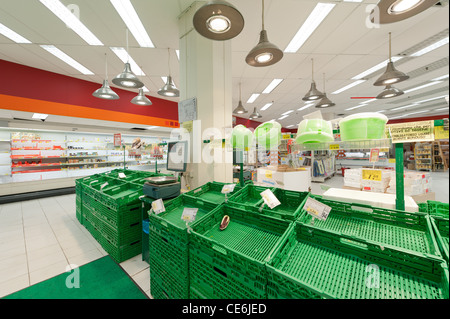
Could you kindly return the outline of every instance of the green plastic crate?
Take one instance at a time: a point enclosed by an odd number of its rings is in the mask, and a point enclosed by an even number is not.
[[[157,286],[159,286],[163,293],[163,299],[189,299],[189,276],[186,274],[181,275],[170,268],[165,267],[165,266],[158,258],[151,254],[150,255],[150,282],[152,288],[152,281],[156,281]]]
[[[436,216],[435,216],[431,218],[431,219],[435,236],[439,247],[444,258],[447,262],[448,265],[449,261],[449,219]]]
[[[121,207],[135,204],[140,203],[139,198],[142,194],[142,188],[137,185],[130,183],[125,183],[118,181],[116,182],[120,183],[110,188],[104,189],[100,192],[96,192],[94,198],[100,202],[101,204],[109,209],[116,211],[120,211]],[[92,184],[91,186],[88,188],[92,188]]]
[[[234,206],[222,205],[201,220],[198,224],[194,225],[190,237],[190,253],[189,258],[190,268],[190,285],[196,287],[200,287],[202,291],[206,292],[208,298],[216,299],[241,298],[265,298],[266,273],[265,264],[271,257],[273,251],[289,226],[289,222],[277,219],[272,217],[254,213]],[[222,231],[218,229],[225,214],[230,217],[230,222],[227,228]]]
[[[224,185],[227,185],[227,183],[209,182],[195,189],[183,194],[187,196],[196,198],[218,205],[224,203],[225,199],[225,194],[221,193]],[[236,185],[233,192],[226,195],[228,198],[241,189],[240,185]]]
[[[283,219],[291,221],[295,220],[298,218],[305,203],[310,194],[309,192],[299,192],[281,189],[279,188],[275,188],[271,190],[277,198],[281,204],[271,209],[265,205],[263,211],[272,216]]]
[[[326,221],[315,219],[313,224],[312,221],[313,217],[304,210],[298,221],[302,223],[310,225],[314,228],[328,230],[378,243],[382,247],[387,246],[391,246],[406,250],[410,250],[423,254],[430,254],[438,257],[442,257],[434,235],[433,230],[429,216],[425,213],[413,213],[397,210],[383,209],[361,204],[353,204],[327,200],[311,195],[315,199],[332,208]]]
[[[118,263],[122,262],[138,255],[142,253],[142,243],[141,239],[121,245],[122,246],[117,246],[108,239],[101,235],[101,240],[102,248]]]
[[[233,204],[249,206],[259,207],[264,202],[260,194],[260,193],[268,189],[274,189],[272,188],[260,186],[256,186],[252,184],[248,184],[228,198],[228,203]]]
[[[428,209],[428,213],[433,216],[441,217],[449,219],[449,203],[444,203],[436,201],[432,201],[428,200],[427,203]]]
[[[428,213],[428,204],[426,203],[417,203],[417,204],[419,208],[419,212],[426,213]]]
[[[337,233],[314,228],[308,225],[295,222],[290,227],[283,243],[278,246],[271,260],[267,263],[268,277],[268,299],[317,299],[324,298],[347,299],[438,299],[449,298],[449,275],[447,266],[444,260],[435,256],[418,254],[413,252],[403,252],[387,247],[383,249],[377,244],[372,242]],[[405,260],[412,261],[405,264]],[[423,267],[426,263],[429,267]]]

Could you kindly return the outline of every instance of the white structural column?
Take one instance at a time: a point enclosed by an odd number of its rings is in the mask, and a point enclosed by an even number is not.
[[[222,147],[222,140],[232,127],[232,88],[231,41],[213,41],[202,36],[193,28],[193,14],[206,2],[196,1],[179,17],[180,53],[180,101],[192,98],[197,98],[197,120],[193,124],[193,129],[190,135],[191,140],[190,147],[190,164],[188,164],[189,183],[190,189],[200,186],[210,181],[224,182],[231,183],[233,179],[232,150]],[[203,143],[204,140],[210,140],[213,135],[216,142],[208,143]]]

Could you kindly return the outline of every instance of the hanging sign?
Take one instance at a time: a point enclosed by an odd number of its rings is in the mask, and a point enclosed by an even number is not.
[[[422,121],[418,122],[413,122],[393,124],[386,125],[386,136],[391,137],[393,143],[406,143],[413,142],[430,141],[434,141],[434,121]]]
[[[379,161],[379,157],[380,149],[376,148],[372,148],[374,149],[371,149],[369,161],[372,162],[377,162]]]
[[[115,148],[117,146],[121,146],[121,135],[120,133],[116,133],[115,135],[114,133],[114,144]]]

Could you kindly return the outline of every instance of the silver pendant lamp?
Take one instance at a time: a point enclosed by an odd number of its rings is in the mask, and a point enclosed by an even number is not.
[[[139,80],[136,75],[132,72],[131,67],[128,61],[125,63],[124,70],[112,80],[113,83],[121,87],[128,88],[142,88],[145,84]],[[127,48],[127,54],[129,60],[128,41],[128,28],[127,30],[126,36]]]
[[[376,6],[371,12],[369,17],[370,17],[371,22],[375,23],[384,24],[398,22],[416,15],[421,12],[429,8],[439,2],[439,0],[380,0]]]
[[[103,80],[103,84],[101,88],[97,89],[92,95],[95,97],[103,99],[111,100],[115,100],[119,99],[119,97],[110,87],[108,83],[108,77],[107,60],[107,56],[105,52],[105,79]]]
[[[244,114],[249,112],[244,108],[244,107],[241,100],[241,83],[239,83],[239,89],[240,93],[239,97],[239,101],[238,105],[233,111],[234,114]]]
[[[170,63],[170,49],[168,49],[168,61],[169,75],[167,78],[166,83],[157,93],[160,95],[167,97],[179,97],[179,91],[176,87],[173,81],[171,76]]]
[[[281,60],[283,56],[283,52],[275,45],[268,41],[267,31],[264,28],[264,0],[262,0],[262,30],[260,33],[260,38],[259,42],[248,54],[246,58],[246,63],[252,66],[257,67],[262,67],[272,65],[276,63]]]
[[[255,106],[253,112],[250,116],[249,119],[255,119],[262,118],[262,116],[257,110]]]
[[[395,69],[394,65],[391,59],[391,32],[389,32],[389,61],[387,65],[387,67],[384,73],[377,79],[373,85],[376,86],[384,86],[392,84],[401,82],[406,80],[410,77],[409,76],[402,72]]]
[[[401,95],[405,93],[404,92],[390,85],[387,85],[383,91],[375,98],[378,99],[386,99],[396,97]]]
[[[317,108],[326,108],[330,107],[335,106],[335,102],[334,104],[328,97],[327,99],[325,88],[325,74],[323,74],[323,78],[324,96],[315,106]]]
[[[131,104],[132,103],[136,105],[152,105],[152,102],[145,96],[143,88],[140,88],[139,91],[138,95],[131,100]]]
[[[314,63],[313,59],[311,59],[312,63],[312,80],[310,89],[302,99],[304,101],[315,101],[320,99],[324,97],[324,94],[318,90],[317,90],[315,81],[314,80]]]
[[[214,0],[208,2],[196,11],[193,18],[193,23],[194,27],[198,33],[207,38],[213,40],[220,40],[222,41],[231,39],[237,36],[243,30],[244,24],[244,19],[241,13],[231,4],[225,1],[218,0]]]

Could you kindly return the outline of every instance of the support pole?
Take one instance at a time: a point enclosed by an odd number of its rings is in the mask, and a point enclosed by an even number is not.
[[[399,210],[405,210],[404,189],[404,172],[403,147],[403,143],[398,143],[396,144],[395,145],[395,155],[396,165],[395,163],[396,171],[396,209]]]

